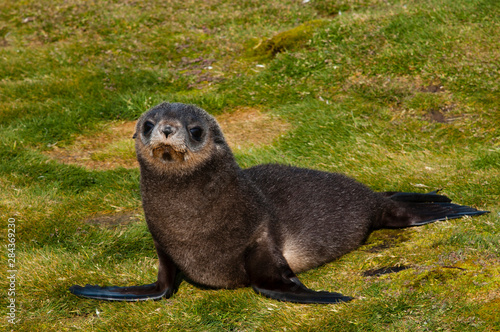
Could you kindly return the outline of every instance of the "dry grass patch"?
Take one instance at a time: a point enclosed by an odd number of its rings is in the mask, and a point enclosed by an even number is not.
[[[135,155],[134,144],[132,137],[135,130],[135,121],[114,123],[102,130],[101,134],[90,136],[81,136],[77,137],[72,145],[61,147],[53,145],[52,150],[45,152],[51,157],[65,164],[73,164],[85,167],[89,169],[105,170],[120,167],[129,168],[133,168],[138,166]]]
[[[135,121],[114,123],[103,128],[99,135],[77,137],[72,145],[61,147],[54,145],[46,153],[51,157],[63,163],[79,165],[89,169],[103,170],[117,168],[117,167],[132,168],[138,167],[132,136],[135,130]],[[220,115],[216,117],[221,126],[227,141],[232,149],[244,150],[253,147],[271,144],[275,139],[284,133],[290,128],[290,124],[274,116],[262,112],[254,108],[242,107],[233,112]]]
[[[246,149],[255,146],[269,145],[278,137],[291,128],[290,124],[275,116],[260,112],[257,108],[242,107],[231,113],[226,113],[218,116],[217,119],[224,133],[226,140],[232,149]]]
[[[120,225],[126,225],[135,222],[142,222],[144,219],[144,213],[140,210],[136,210],[132,211],[119,212],[114,214],[107,214],[95,215],[85,220],[85,222],[89,224],[102,226],[105,227],[112,227]]]

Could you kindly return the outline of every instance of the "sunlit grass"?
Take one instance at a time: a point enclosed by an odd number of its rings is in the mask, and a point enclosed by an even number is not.
[[[500,131],[500,70],[500,6],[496,0],[431,1],[254,1],[119,1],[3,1],[0,5],[0,208],[4,246],[7,218],[16,218],[16,239],[18,320],[16,330],[145,330],[219,330],[457,331],[498,331],[500,275]],[[456,202],[492,211],[490,215],[442,222],[413,229],[375,232],[361,248],[328,265],[301,274],[301,280],[313,289],[336,291],[356,298],[350,303],[330,306],[281,303],[258,296],[251,289],[205,290],[183,282],[173,298],[156,302],[120,303],[86,300],[71,295],[67,288],[74,284],[130,285],[153,282],[158,269],[151,237],[140,211],[139,172],[129,161],[133,158],[133,142],[127,136],[104,133],[136,119],[142,112],[162,101],[195,103],[215,115],[251,108],[280,119],[273,139],[234,151],[243,168],[266,162],[276,162],[348,174],[376,190],[432,191],[440,188]],[[366,277],[365,271],[397,266],[409,267],[401,272]],[[7,290],[7,279],[2,277],[0,287]]]

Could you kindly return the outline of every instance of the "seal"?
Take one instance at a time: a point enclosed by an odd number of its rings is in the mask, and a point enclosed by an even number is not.
[[[373,230],[384,228],[402,228],[422,225],[440,220],[479,215],[489,212],[451,203],[449,198],[434,192],[425,194],[393,192],[376,193],[360,183],[344,175],[275,164],[262,165],[246,169],[239,168],[216,120],[205,111],[192,105],[162,103],[143,114],[137,122],[135,136],[137,157],[140,165],[142,201],[147,224],[152,236],[159,260],[158,277],[156,282],[148,285],[124,287],[72,286],[69,290],[76,295],[95,299],[129,301],[168,298],[175,292],[183,278],[200,285],[215,288],[234,288],[251,286],[256,292],[272,299],[301,303],[333,303],[349,301],[353,298],[335,292],[313,291],[302,284],[295,274],[329,262],[359,247]]]

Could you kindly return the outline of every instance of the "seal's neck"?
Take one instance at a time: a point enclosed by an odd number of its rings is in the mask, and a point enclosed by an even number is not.
[[[191,172],[186,174],[180,174],[173,172],[161,172],[143,162],[140,162],[142,196],[159,197],[170,200],[176,197],[186,197],[180,194],[188,192],[194,196],[202,195],[206,197],[213,197],[221,193],[224,189],[231,185],[237,185],[238,180],[238,176],[241,170],[234,158],[224,158],[215,158],[207,162]]]

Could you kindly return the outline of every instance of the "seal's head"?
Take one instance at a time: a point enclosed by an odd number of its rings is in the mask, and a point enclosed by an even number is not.
[[[137,122],[134,137],[136,141],[136,152],[140,165],[161,174],[183,175],[188,174],[199,168],[215,156],[227,153],[231,153],[225,141],[221,130],[215,119],[203,110],[195,106],[178,103],[163,103],[154,107],[142,115]]]

